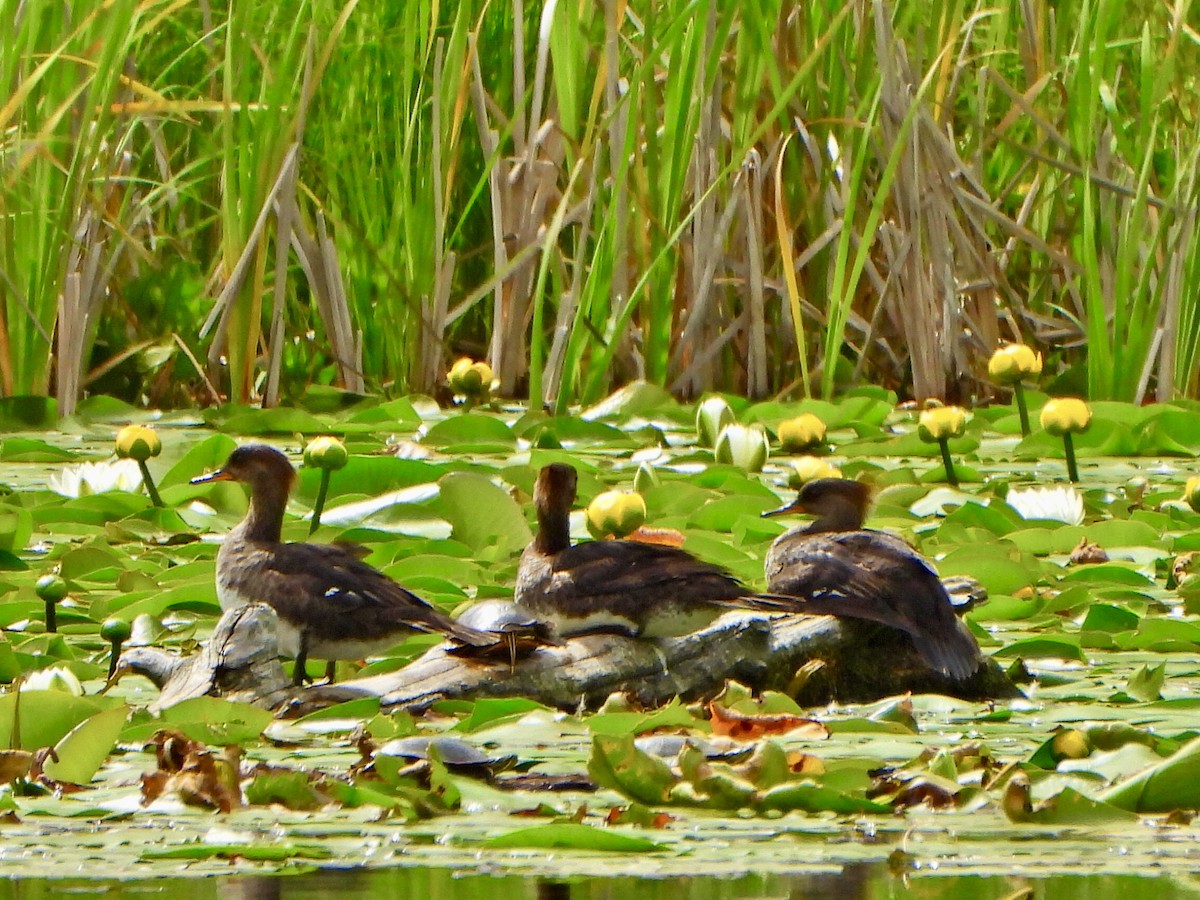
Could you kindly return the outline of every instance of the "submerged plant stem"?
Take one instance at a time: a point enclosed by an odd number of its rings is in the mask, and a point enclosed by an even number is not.
[[[1028,437],[1031,431],[1026,400],[1022,382],[1018,381],[1014,386],[1014,392],[1019,414],[1022,434],[1024,437]]]
[[[1066,432],[1063,436],[1064,447],[1068,471],[1069,480],[1073,483],[1077,483],[1079,479],[1075,450],[1073,444],[1072,433]]]
[[[959,482],[954,467],[953,461],[948,444],[948,438],[939,438],[938,441],[948,483],[955,487],[959,486]]]
[[[326,500],[331,474],[328,469],[322,469],[320,483],[315,503],[313,508],[312,519],[310,524],[309,535],[313,534],[320,527],[320,520]]]
[[[145,460],[138,460],[137,462],[148,494],[154,506],[162,508],[164,504],[154,482]]]

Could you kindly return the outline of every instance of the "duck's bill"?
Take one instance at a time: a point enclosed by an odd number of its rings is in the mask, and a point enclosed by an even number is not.
[[[765,511],[760,514],[760,517],[767,518],[781,515],[794,514],[798,514],[806,512],[804,506],[797,500],[776,509]]]
[[[223,469],[219,469],[211,473],[191,479],[190,484],[202,484],[220,481],[230,481],[234,480],[233,476],[229,475]]]

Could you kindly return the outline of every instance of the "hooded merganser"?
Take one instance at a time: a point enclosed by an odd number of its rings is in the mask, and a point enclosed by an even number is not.
[[[569,513],[576,497],[577,472],[572,465],[557,463],[542,467],[533,493],[539,532],[521,555],[514,601],[540,619],[551,623],[559,635],[614,631],[637,636],[662,637],[688,633],[706,625],[725,607],[748,605],[740,600],[753,593],[720,567],[701,561],[680,548],[627,540],[595,540],[572,546],[569,533]]]
[[[386,649],[414,631],[441,633],[470,646],[482,647],[494,644],[498,639],[456,622],[357,557],[347,546],[281,542],[281,528],[286,504],[296,473],[285,454],[263,444],[251,444],[236,448],[220,470],[192,480],[192,484],[231,480],[248,484],[251,494],[247,517],[230,531],[217,554],[216,579],[218,598],[225,611],[257,600],[271,606],[279,616],[279,649],[296,659],[295,677],[298,684],[303,679],[308,655],[328,660],[361,658]]]
[[[818,517],[810,525],[790,530],[774,540],[764,563],[771,594],[791,595],[799,600],[791,611],[871,620],[908,633],[919,655],[934,669],[955,680],[965,680],[975,673],[982,659],[977,642],[955,614],[952,603],[935,569],[914,548],[896,536],[862,527],[871,495],[867,484],[835,477],[808,481],[791,504],[762,514],[768,516],[805,512]],[[782,609],[771,601],[763,601],[764,608]]]

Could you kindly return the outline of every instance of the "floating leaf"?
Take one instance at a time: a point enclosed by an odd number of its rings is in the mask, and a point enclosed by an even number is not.
[[[1165,663],[1160,663],[1156,666],[1142,666],[1132,675],[1126,685],[1126,690],[1130,696],[1140,701],[1147,702],[1160,699],[1165,676]]]
[[[227,434],[238,434],[250,436],[283,435],[305,434],[310,435],[336,432],[337,428],[301,409],[281,407],[255,409],[224,407],[218,411],[206,414],[206,420],[217,426],[217,430]]]
[[[98,713],[78,724],[55,745],[55,758],[49,759],[44,765],[43,770],[47,776],[55,781],[76,784],[88,784],[99,769],[111,751],[124,726],[128,711],[125,707],[121,706]]]
[[[141,851],[141,858],[147,860],[172,860],[243,859],[253,861],[281,862],[295,858],[323,860],[333,858],[335,852],[330,848],[315,844],[278,844],[258,843],[230,844],[198,842],[160,850],[150,849]]]
[[[13,719],[16,700],[20,697],[20,740],[17,748],[28,750],[54,746],[78,725],[98,713],[119,707],[123,718],[126,706],[118,698],[97,696],[79,696],[55,690],[10,693],[0,696],[0,747],[13,747]]]
[[[637,801],[651,806],[662,804],[677,780],[667,765],[659,758],[646,753],[637,748],[632,735],[613,736],[598,734],[593,737],[591,755],[588,762],[588,774],[596,784],[619,792]]]
[[[453,538],[470,547],[478,554],[486,548],[494,546],[497,555],[515,552],[527,544],[533,538],[523,512],[509,494],[481,475],[465,472],[454,472],[445,476],[440,483],[441,490],[440,507],[446,519],[453,524]]]
[[[183,701],[172,706],[163,712],[163,722],[180,731],[193,740],[212,745],[240,744],[257,738],[273,719],[269,711],[244,703],[237,703],[213,697],[206,696]]]
[[[245,800],[248,804],[257,805],[279,804],[291,810],[312,810],[323,806],[326,801],[313,787],[310,776],[306,772],[275,767],[263,767],[258,770],[244,789]]]
[[[573,822],[562,822],[535,826],[498,835],[485,841],[484,846],[498,848],[571,849],[629,853],[654,852],[669,848],[643,837]]]
[[[1143,771],[1129,780],[1102,793],[1099,799],[1122,809],[1143,813],[1165,812],[1200,807],[1200,738],[1190,741],[1169,757]]]
[[[454,730],[470,733],[517,719],[534,710],[547,710],[544,705],[536,701],[522,697],[500,698],[485,698],[476,700],[469,716],[456,726]]]
[[[444,419],[431,427],[422,439],[423,444],[450,452],[480,451],[490,449],[494,450],[514,447],[516,439],[512,431],[498,418],[484,414],[462,414]]]
[[[810,782],[798,782],[779,785],[765,792],[757,801],[756,808],[759,812],[800,810],[810,812],[832,812],[840,814],[860,814],[865,813],[888,814],[892,812],[891,806],[861,797],[857,797]]]

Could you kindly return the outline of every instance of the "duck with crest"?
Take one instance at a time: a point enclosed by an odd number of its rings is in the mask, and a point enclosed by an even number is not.
[[[798,513],[815,515],[815,521],[782,534],[773,542],[764,564],[770,593],[795,597],[794,601],[760,600],[759,608],[869,620],[906,632],[920,657],[933,669],[956,682],[971,678],[982,661],[979,645],[955,613],[951,599],[933,566],[905,541],[891,534],[863,528],[871,492],[866,484],[848,479],[824,478],[805,483],[792,503],[762,515],[771,516]]]
[[[534,616],[552,624],[559,636],[597,632],[614,632],[653,638],[685,634],[709,624],[724,608],[748,606],[752,591],[720,567],[702,561],[679,548],[630,540],[597,540],[571,545],[569,515],[577,494],[577,471],[570,464],[554,463],[540,469],[533,496],[539,532],[521,555],[514,601]]]
[[[239,481],[250,488],[250,507],[244,519],[230,531],[218,551],[216,581],[218,597],[224,611],[255,601],[269,605],[279,617],[279,650],[296,659],[295,680],[299,685],[305,676],[305,663],[309,656],[328,660],[357,659],[385,650],[413,632],[440,633],[471,647],[491,647],[498,637],[461,625],[359,558],[349,546],[281,542],[282,520],[296,473],[287,456],[274,448],[260,443],[238,447],[219,470],[192,480],[193,484],[221,481]]]

